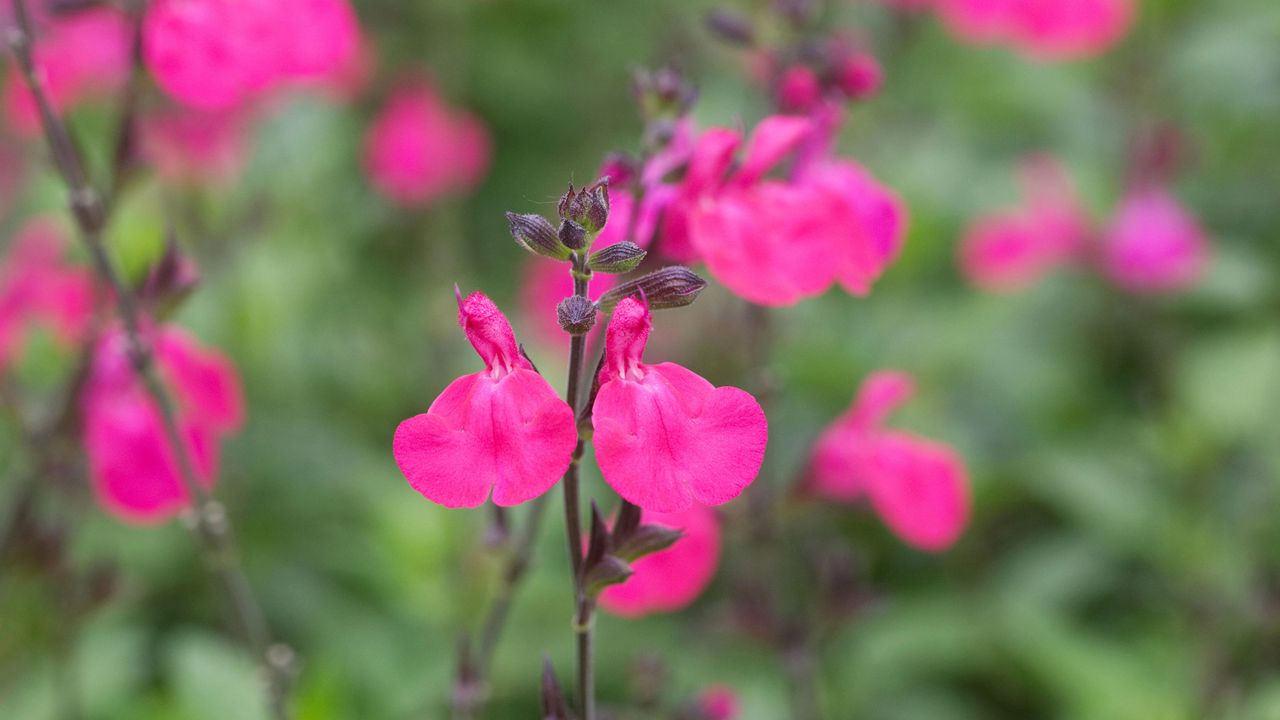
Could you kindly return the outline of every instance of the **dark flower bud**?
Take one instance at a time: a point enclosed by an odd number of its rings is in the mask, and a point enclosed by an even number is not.
[[[587,247],[587,231],[583,226],[572,220],[565,219],[561,223],[558,232],[558,239],[565,247],[571,250],[579,250]]]
[[[200,273],[191,257],[182,252],[171,231],[166,231],[166,245],[164,253],[150,269],[137,291],[138,298],[148,305],[155,315],[163,317],[169,315],[180,306],[200,282]]]
[[[686,114],[696,99],[698,93],[679,73],[670,68],[664,68],[653,72],[641,70],[635,74],[633,84],[635,95],[645,118],[650,121],[664,117],[673,118]]]
[[[570,714],[564,694],[555,674],[554,668],[549,657],[545,657],[544,661],[541,685],[542,705],[542,720],[572,720],[573,716]]]
[[[607,312],[612,310],[617,303],[624,298],[636,295],[643,295],[653,310],[682,307],[693,303],[708,283],[689,269],[682,266],[670,266],[653,272],[639,278],[620,284],[603,295],[599,301],[599,306]]]
[[[606,555],[586,572],[583,581],[585,590],[588,596],[594,599],[607,587],[625,582],[634,572],[630,565],[621,559],[613,555]]]
[[[564,245],[558,237],[555,229],[548,220],[537,214],[520,214],[508,212],[506,215],[512,236],[521,247],[535,254],[560,260],[567,260],[570,255],[570,249]]]
[[[563,300],[557,307],[557,319],[560,326],[563,330],[571,335],[583,335],[590,331],[595,324],[597,312],[595,304],[585,297],[574,295]]]
[[[608,189],[610,180],[606,176],[595,183],[576,192],[572,185],[559,202],[558,209],[562,218],[579,224],[588,232],[594,235],[604,228],[608,218],[610,205]]]
[[[725,41],[733,44],[751,47],[755,41],[754,30],[749,20],[737,12],[724,8],[715,8],[708,13],[706,21],[708,27],[716,36]]]
[[[634,531],[624,540],[619,540],[612,553],[621,559],[631,562],[647,555],[667,549],[684,535],[683,531],[657,525],[642,525]]]
[[[592,254],[588,260],[588,266],[590,270],[613,274],[622,274],[634,270],[643,260],[646,255],[646,251],[633,243],[629,242],[618,242]]]

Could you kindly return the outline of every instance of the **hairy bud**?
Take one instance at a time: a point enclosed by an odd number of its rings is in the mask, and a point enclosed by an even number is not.
[[[559,260],[565,260],[569,258],[571,251],[559,238],[555,229],[548,220],[537,214],[520,214],[509,212],[506,214],[512,236],[520,246],[532,253]]]
[[[643,260],[647,254],[645,250],[630,242],[618,242],[592,254],[588,260],[588,266],[590,270],[613,274],[623,274],[634,270]]]
[[[653,272],[636,279],[620,284],[603,295],[599,301],[599,306],[606,311],[611,311],[618,302],[627,297],[638,295],[643,295],[652,310],[682,307],[693,303],[708,282],[684,266],[671,266]]]
[[[575,192],[572,183],[558,204],[559,213],[562,218],[576,223],[593,235],[599,232],[607,222],[610,206],[608,189],[610,180],[606,177],[593,184]]]
[[[587,298],[577,295],[565,298],[557,307],[557,319],[560,326],[563,330],[571,335],[583,335],[590,331],[595,324],[597,313],[595,304]]]
[[[587,246],[587,231],[583,226],[572,220],[566,219],[561,222],[558,232],[558,239],[565,247],[571,250],[581,250]]]

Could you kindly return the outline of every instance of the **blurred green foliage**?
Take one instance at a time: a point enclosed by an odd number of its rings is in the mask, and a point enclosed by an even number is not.
[[[915,373],[922,390],[899,424],[958,445],[971,465],[975,519],[956,549],[936,558],[905,549],[862,509],[833,510],[822,519],[864,562],[877,603],[822,648],[821,695],[832,719],[1268,720],[1280,717],[1280,442],[1280,212],[1280,5],[1270,0],[1143,0],[1141,22],[1127,42],[1098,60],[1052,66],[955,42],[930,18],[902,21],[871,2],[833,2],[830,23],[861,34],[887,67],[884,94],[852,113],[841,146],[908,199],[913,223],[906,253],[867,300],[836,293],[779,313],[775,368],[782,388],[771,414],[770,483],[788,480],[818,430],[843,409],[867,371],[891,366]],[[205,283],[176,319],[236,359],[249,397],[249,426],[229,443],[218,492],[237,521],[248,571],[273,624],[303,658],[296,699],[301,720],[445,717],[458,635],[475,625],[493,588],[498,562],[480,546],[486,513],[445,511],[414,494],[393,466],[389,441],[396,422],[423,409],[449,380],[478,366],[454,322],[452,283],[484,290],[509,310],[547,377],[563,376],[561,350],[537,345],[515,305],[522,257],[507,235],[502,211],[547,212],[567,180],[589,181],[607,150],[635,150],[640,128],[630,102],[629,70],[671,61],[698,81],[700,123],[749,124],[767,111],[734,52],[714,46],[699,24],[707,2],[441,1],[358,5],[378,52],[380,72],[369,97],[350,109],[303,98],[277,109],[258,126],[251,166],[231,188],[203,193],[136,184],[111,229],[112,250],[135,278],[159,249],[168,222],[201,262]],[[225,633],[221,607],[181,526],[139,529],[115,523],[78,490],[45,493],[40,511],[69,519],[76,567],[111,562],[119,579],[108,603],[73,619],[60,611],[52,578],[7,566],[0,581],[0,718],[55,718],[71,687],[85,719],[248,720],[264,717],[250,666]],[[977,213],[1014,201],[1014,164],[1027,151],[1049,150],[1066,160],[1098,218],[1116,204],[1134,132],[1157,120],[1176,123],[1193,151],[1176,190],[1214,236],[1214,270],[1201,288],[1175,299],[1134,299],[1081,274],[1063,273],[1018,297],[979,295],[958,276],[953,257],[960,230]],[[489,177],[473,196],[412,214],[387,207],[366,185],[359,163],[361,136],[385,83],[404,71],[430,71],[453,100],[476,110],[493,130],[496,152]],[[624,700],[634,657],[654,652],[668,664],[675,699],[722,681],[741,690],[748,720],[787,717],[787,690],[777,657],[725,631],[723,602],[732,589],[721,581],[691,610],[675,617],[599,621],[600,693],[606,706]],[[521,594],[495,669],[491,718],[534,717],[539,665],[546,651],[568,677],[570,584],[557,515],[540,538],[535,571]],[[654,348],[723,384],[744,383],[739,303],[715,287],[691,309],[660,317]],[[16,373],[40,398],[71,366],[39,341]],[[34,210],[60,211],[60,188],[39,177],[5,227]],[[110,125],[89,113],[78,120],[85,149],[100,154]],[[12,422],[0,434],[0,452],[16,472],[25,466]],[[729,549],[726,566],[752,564]]]

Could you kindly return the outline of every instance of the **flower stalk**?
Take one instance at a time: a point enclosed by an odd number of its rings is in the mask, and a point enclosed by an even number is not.
[[[156,372],[151,350],[142,335],[142,315],[135,297],[107,253],[102,236],[109,217],[101,196],[90,183],[84,162],[66,124],[55,111],[34,60],[30,14],[25,0],[13,0],[15,24],[9,29],[6,40],[25,83],[37,104],[41,125],[56,168],[67,188],[72,216],[96,272],[112,291],[128,342],[131,366],[159,411],[165,436],[177,459],[181,478],[194,503],[186,522],[200,546],[206,566],[225,595],[242,641],[263,669],[270,713],[277,720],[290,718],[287,681],[294,661],[291,649],[271,642],[264,614],[241,567],[233,531],[224,507],[211,496],[198,480],[178,428],[174,402]]]

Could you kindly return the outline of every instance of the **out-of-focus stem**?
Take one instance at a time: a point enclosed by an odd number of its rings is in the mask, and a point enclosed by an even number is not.
[[[72,214],[82,240],[90,254],[95,271],[113,291],[128,343],[128,354],[133,369],[160,413],[166,438],[178,461],[181,478],[194,502],[189,524],[201,547],[205,563],[226,596],[244,642],[264,668],[269,706],[273,717],[282,720],[290,717],[287,701],[287,678],[293,655],[287,647],[271,644],[264,616],[241,569],[231,525],[221,504],[211,498],[198,479],[177,425],[174,403],[155,370],[152,353],[142,336],[141,315],[134,296],[112,262],[101,239],[108,217],[101,197],[90,184],[84,162],[65,124],[55,111],[34,62],[31,41],[31,22],[25,0],[13,0],[15,25],[8,30],[7,42],[35,102],[54,163],[68,190]]]

